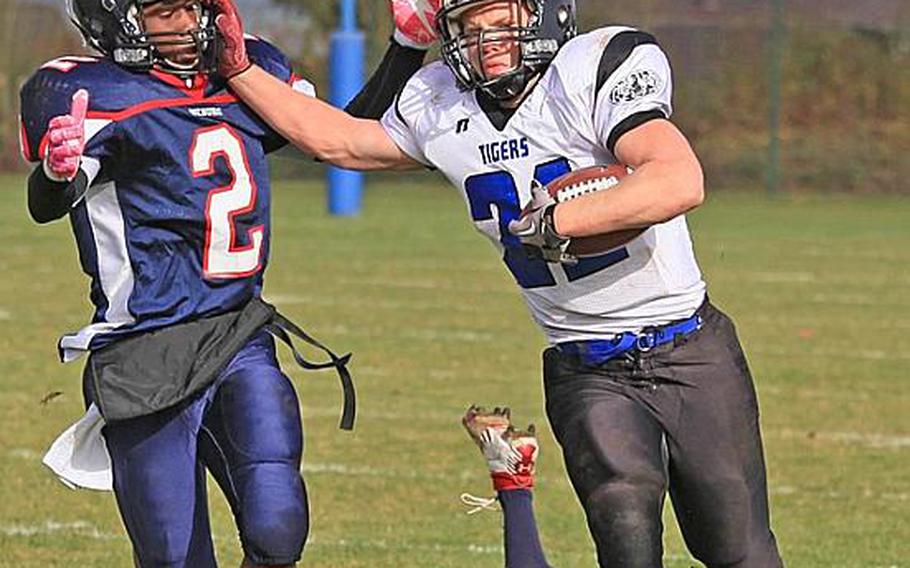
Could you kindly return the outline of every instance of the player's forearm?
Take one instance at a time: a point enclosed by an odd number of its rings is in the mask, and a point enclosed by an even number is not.
[[[665,222],[689,211],[700,205],[704,199],[703,174],[697,160],[682,159],[667,161],[656,161],[643,164],[614,188],[562,203],[554,210],[554,220],[557,231],[565,236],[580,237],[596,235],[619,230],[644,227]]]
[[[42,166],[38,164],[28,179],[28,208],[31,216],[36,223],[43,224],[58,219],[66,215],[79,197],[83,194],[88,183],[87,175],[80,170],[73,181],[58,182],[48,178]]]
[[[247,71],[232,78],[229,83],[232,91],[273,128],[297,147],[323,161],[346,168],[364,170],[387,169],[400,167],[400,152],[396,153],[396,149],[375,143],[376,129],[381,129],[377,121],[354,118],[342,111],[317,99],[297,92],[256,65]]]
[[[554,211],[555,228],[563,235],[577,237],[596,235],[619,230],[646,227],[670,220],[700,205],[704,199],[704,186],[703,173],[698,159],[685,136],[668,120],[652,120],[624,134],[615,145],[614,153],[620,162],[632,166],[635,171],[618,185],[608,190],[595,193],[560,204]]]

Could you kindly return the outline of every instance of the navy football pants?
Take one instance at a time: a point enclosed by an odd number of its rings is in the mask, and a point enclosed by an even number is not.
[[[273,338],[264,332],[253,337],[205,392],[175,407],[152,415],[108,424],[103,431],[113,465],[114,489],[121,514],[141,567],[208,568],[216,566],[208,518],[205,469],[211,472],[231,505],[245,554],[254,563],[268,565],[292,564],[299,559],[308,533],[308,507],[305,487],[299,472],[303,440],[298,400],[293,386],[277,365]]]
[[[547,414],[563,453],[568,475],[584,508],[601,566],[612,568],[653,568],[662,566],[662,510],[667,490],[689,551],[709,568],[776,568],[782,565],[770,524],[757,401],[751,377],[731,320],[708,303],[700,311],[705,321],[701,330],[641,355],[617,358],[597,367],[589,367],[553,347],[544,352],[544,374]]]

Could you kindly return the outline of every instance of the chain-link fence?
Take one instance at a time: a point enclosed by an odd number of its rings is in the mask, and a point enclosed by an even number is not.
[[[910,64],[910,3],[905,0],[814,0],[719,1],[715,0],[618,2],[611,1],[607,19],[639,26],[655,34],[670,56],[676,79],[676,120],[695,143],[714,188],[763,188],[769,178],[770,152],[774,142],[773,118],[779,113],[780,172],[781,186],[786,191],[910,191],[907,181],[910,170]],[[581,11],[586,28],[605,20],[589,8]],[[780,6],[780,26],[775,28],[775,2]],[[779,109],[775,109],[775,90],[780,94]]]
[[[775,92],[779,92],[780,187],[786,191],[865,191],[910,192],[906,179],[910,179],[910,80],[910,0],[578,0],[582,31],[618,22],[653,32],[670,56],[675,76],[675,120],[688,134],[704,162],[712,189],[764,189],[772,163],[769,157],[774,138]],[[0,124],[2,128],[0,168],[22,168],[17,151],[17,92],[19,84],[40,62],[78,49],[79,43],[54,0],[0,0]],[[303,72],[314,77],[324,93],[326,44],[331,10],[307,10],[307,0],[238,0],[251,29],[273,39],[301,64]],[[361,1],[361,23],[369,35],[370,58],[374,63],[381,55],[389,31],[385,0]],[[279,160],[277,172],[316,176],[320,171],[300,161]],[[774,4],[781,6],[781,26],[775,34]],[[779,54],[779,73],[774,72],[775,53]]]

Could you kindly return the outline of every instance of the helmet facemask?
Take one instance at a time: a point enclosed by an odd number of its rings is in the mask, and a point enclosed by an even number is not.
[[[142,13],[143,8],[156,4],[163,0],[100,0],[100,15],[86,11],[83,6],[99,0],[69,0],[71,17],[90,45],[113,59],[115,63],[134,70],[147,71],[154,67],[183,78],[190,78],[198,74],[213,73],[217,67],[217,50],[215,44],[218,39],[213,16],[209,8],[201,4],[195,4],[198,15],[198,26],[194,29],[182,32],[147,32],[143,24]],[[187,62],[174,61],[163,55],[160,48],[185,47],[193,50],[196,56]]]
[[[467,89],[477,89],[498,100],[510,100],[522,94],[531,80],[547,65],[561,45],[556,39],[541,37],[540,30],[544,0],[445,0],[436,20],[442,42],[441,51],[444,59],[463,87]],[[507,3],[510,7],[511,16],[509,25],[474,30],[465,28],[466,17],[493,3]],[[511,64],[506,70],[492,69],[491,59],[504,59],[504,53],[511,53]]]

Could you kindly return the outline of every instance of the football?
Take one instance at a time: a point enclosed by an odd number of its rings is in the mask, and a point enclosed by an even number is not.
[[[552,181],[546,186],[550,195],[559,203],[595,192],[608,190],[616,185],[631,172],[626,166],[615,164],[607,166],[596,165],[569,172]],[[644,232],[647,228],[635,228],[622,230],[588,237],[572,238],[566,252],[581,258],[600,255],[625,244]]]

